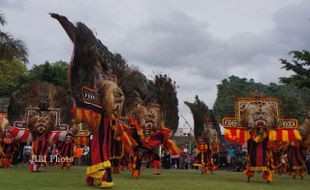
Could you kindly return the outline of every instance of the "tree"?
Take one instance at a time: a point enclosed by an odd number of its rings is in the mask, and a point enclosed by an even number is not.
[[[62,61],[58,61],[54,63],[51,63],[47,61],[43,64],[39,65],[34,65],[32,69],[28,71],[30,72],[29,73],[23,80],[24,83],[29,83],[32,81],[36,80],[45,81],[54,84],[54,85],[63,87],[63,88],[68,90],[69,88],[68,73],[68,65],[67,63]]]
[[[0,60],[8,60],[10,61],[15,59],[25,62],[23,63],[27,63],[28,61],[27,57],[28,55],[27,49],[25,44],[22,40],[18,39],[16,39],[10,34],[1,30],[0,31]],[[1,12],[0,15],[0,25],[4,26],[6,23],[6,21],[4,16]]]
[[[22,85],[21,78],[22,78],[26,77],[27,73],[27,69],[26,67],[21,61],[17,60],[10,60],[12,61],[5,60],[1,60],[0,63],[0,97],[7,97],[9,96]]]
[[[310,89],[305,88],[301,89],[293,85],[280,85],[273,83],[267,85],[261,83],[257,83],[253,80],[242,79],[236,76],[232,76],[227,79],[222,80],[222,83],[218,85],[217,99],[213,107],[218,121],[221,121],[223,117],[228,116],[234,116],[235,107],[235,102],[236,98],[256,97],[255,91],[262,92],[258,96],[277,98],[281,101],[282,113],[284,118],[297,118],[300,122],[304,120],[306,110],[310,107]]]
[[[305,116],[305,114],[307,110],[310,106],[309,97],[310,99],[310,89],[305,89],[307,88],[300,89],[297,87],[293,85],[278,85],[274,83],[272,83],[268,85],[268,91],[270,95],[270,97],[274,97],[280,99],[281,101],[282,113],[284,118],[295,118],[302,122]]]
[[[292,56],[292,57],[290,61],[286,59],[280,59],[281,63],[285,66],[281,67],[285,69],[288,71],[292,71],[295,73],[289,77],[281,77],[279,81],[285,84],[291,84],[296,86],[299,88],[310,88],[310,55],[309,51],[304,50],[302,51],[292,51],[288,54]]]
[[[250,94],[256,90],[258,90],[265,93],[267,92],[266,90],[267,86],[260,83],[255,83],[253,79],[248,80],[245,78],[240,78],[236,76],[231,76],[227,79],[222,80],[222,83],[217,85],[218,90],[217,95],[217,96],[213,109],[217,117],[217,120],[220,121],[223,117],[228,116],[234,116],[235,113],[234,108],[234,104],[236,99],[239,98],[243,98],[253,96]]]

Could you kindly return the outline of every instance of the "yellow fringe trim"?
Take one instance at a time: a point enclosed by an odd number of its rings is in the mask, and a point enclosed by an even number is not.
[[[111,187],[115,184],[112,182],[101,182],[101,185],[100,183],[99,188],[113,188]]]
[[[99,172],[98,171],[103,169],[110,168],[111,166],[111,165],[110,161],[105,161],[103,162],[102,162],[98,164],[87,167],[87,171],[86,174],[92,177],[94,176],[91,176],[95,173]],[[94,174],[96,175],[98,174]]]
[[[299,170],[304,169],[304,166],[293,166],[294,171],[295,170]]]
[[[139,170],[134,170],[132,176],[135,177],[139,177]]]
[[[250,171],[267,171],[268,170],[267,167],[250,167]]]
[[[295,136],[298,140],[302,140],[302,138],[298,130],[293,130]]]
[[[270,130],[269,133],[269,140],[272,141],[276,141],[277,139],[277,134],[276,130]]]
[[[106,172],[106,170],[100,170],[102,171],[98,171],[88,176],[95,178],[94,179],[94,184],[100,188],[111,188],[114,184],[115,183],[111,182],[102,181],[102,178]]]

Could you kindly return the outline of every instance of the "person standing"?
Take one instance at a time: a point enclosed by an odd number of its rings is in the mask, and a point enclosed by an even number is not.
[[[171,157],[169,153],[170,152],[164,152],[163,163],[163,164],[164,169],[170,169],[171,167]]]
[[[32,148],[28,142],[23,148],[23,166],[28,163],[29,163],[31,156]]]
[[[88,146],[84,146],[83,148],[82,157],[82,162],[85,166],[86,165],[88,164],[88,160],[89,148]]]
[[[308,152],[308,154],[306,156],[306,164],[307,174],[310,174],[310,152]]]
[[[180,149],[179,158],[179,169],[184,169],[185,161],[186,158],[184,149],[185,149],[183,145]]]
[[[80,145],[77,145],[77,146],[74,151],[75,162],[74,160],[75,165],[81,165],[81,157],[83,153],[83,150]]]

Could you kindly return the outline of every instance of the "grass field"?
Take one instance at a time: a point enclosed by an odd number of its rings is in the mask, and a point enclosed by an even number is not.
[[[299,180],[295,180],[288,176],[280,176],[274,175],[274,181],[269,185],[261,179],[261,173],[255,176],[251,183],[245,183],[245,177],[242,172],[238,172],[216,171],[213,175],[209,173],[202,176],[198,170],[162,170],[162,175],[158,176],[152,175],[152,170],[148,169],[143,169],[141,179],[133,179],[130,175],[130,171],[125,171],[120,174],[113,175],[113,178],[115,185],[112,189],[123,190],[175,190],[173,189],[182,190],[245,190],[249,189],[254,190],[302,190],[309,189],[310,185],[310,176],[307,176],[303,181]],[[54,189],[59,190],[98,189],[95,187],[88,187],[85,183],[85,167],[73,167],[69,170],[65,170],[61,171],[58,167],[53,167],[45,168],[42,173],[30,173],[27,168],[13,167],[9,169],[0,169],[0,190],[45,190]]]

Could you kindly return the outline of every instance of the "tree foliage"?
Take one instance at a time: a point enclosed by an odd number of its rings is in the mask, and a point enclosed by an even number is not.
[[[9,96],[23,84],[21,79],[27,76],[27,69],[26,67],[21,61],[17,60],[1,60],[0,63],[0,97],[7,97]]]
[[[68,73],[68,64],[62,61],[58,61],[54,63],[50,63],[47,61],[43,64],[39,65],[35,65],[28,71],[27,68],[21,61],[17,60],[13,60],[9,61],[8,60],[0,61],[0,97],[9,97],[13,92],[26,85],[31,83],[31,82],[36,80],[43,81],[62,87],[68,91],[69,87],[68,76],[67,71]]]
[[[4,32],[1,28],[0,31],[0,60],[10,60],[10,61],[15,59],[25,62],[23,63],[27,63],[28,61],[27,57],[28,55],[26,44],[22,40],[18,39],[15,39],[10,33],[6,32]],[[3,14],[0,11],[0,25],[4,26],[6,24],[6,20]]]
[[[69,88],[68,73],[68,65],[66,62],[62,61],[58,61],[54,63],[51,63],[47,61],[43,64],[38,65],[34,65],[32,69],[30,69],[28,75],[24,78],[24,82],[29,83],[32,81],[36,80],[45,81],[54,85],[63,87],[63,88],[68,90]]]
[[[234,116],[234,110],[235,102],[236,98],[241,98],[254,97],[257,95],[252,92],[262,92],[258,96],[262,95],[262,93],[264,97],[270,97],[277,98],[281,101],[282,105],[282,109],[283,117],[297,118],[300,122],[303,121],[306,111],[310,105],[310,90],[305,88],[300,89],[293,85],[280,85],[273,83],[266,85],[261,83],[257,83],[253,80],[248,80],[244,78],[240,78],[235,76],[232,76],[227,79],[222,80],[221,84],[218,85],[217,99],[216,100],[213,108],[216,114],[218,120],[221,121],[223,117],[230,116]]]
[[[281,67],[287,70],[287,71],[291,71],[295,73],[290,76],[291,77],[281,77],[279,81],[285,84],[291,84],[296,86],[299,88],[310,88],[310,55],[309,51],[304,50],[302,51],[292,51],[288,54],[291,55],[291,60],[284,59],[280,59],[281,63],[285,66]]]

